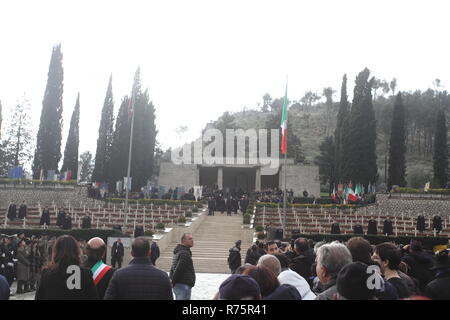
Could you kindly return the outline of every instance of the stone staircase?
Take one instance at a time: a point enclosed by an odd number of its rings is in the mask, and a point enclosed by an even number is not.
[[[227,261],[229,253],[229,249],[234,246],[235,240],[242,240],[241,249],[242,264],[244,262],[245,254],[252,243],[251,233],[242,228],[242,214],[228,216],[217,211],[214,216],[206,216],[205,219],[193,235],[194,241],[194,245],[191,249],[193,256],[194,266],[196,273],[230,273]],[[157,267],[165,271],[170,271],[173,255],[173,250],[179,242],[179,238],[175,242],[171,243],[167,249],[162,252],[156,263]]]

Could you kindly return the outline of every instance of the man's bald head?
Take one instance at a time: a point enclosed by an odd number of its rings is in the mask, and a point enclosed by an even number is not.
[[[261,266],[261,265],[269,269],[270,270],[278,277],[281,271],[281,265],[279,261],[275,256],[268,254],[261,256],[258,261],[257,266]]]
[[[89,246],[93,249],[97,249],[103,246],[105,246],[104,240],[98,237],[93,237],[95,238],[90,239],[87,244]]]
[[[104,258],[106,251],[106,246],[104,242],[101,238],[95,237],[88,241],[86,248],[86,253],[88,257],[89,260],[96,261],[102,260]]]

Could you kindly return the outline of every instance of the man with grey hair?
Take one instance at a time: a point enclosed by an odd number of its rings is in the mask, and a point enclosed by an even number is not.
[[[337,293],[337,287],[336,282],[339,271],[346,265],[352,262],[352,256],[346,245],[336,242],[326,244],[318,248],[316,260],[316,273],[324,289],[325,290],[314,299],[317,300],[333,300],[335,293]]]
[[[281,285],[287,284],[295,287],[300,295],[302,300],[313,300],[316,296],[311,290],[309,285],[307,281],[301,276],[297,273],[292,270],[288,268],[289,262],[287,257],[283,254],[279,254],[273,255],[265,255],[261,257],[258,261],[258,266],[262,265],[266,267],[272,271],[277,277]]]

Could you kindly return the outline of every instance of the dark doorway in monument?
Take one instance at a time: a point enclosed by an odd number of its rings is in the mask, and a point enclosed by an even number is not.
[[[279,178],[280,170],[278,170],[278,172],[276,174],[272,175],[261,175],[261,190],[269,188],[272,189],[279,188]]]
[[[223,167],[223,187],[226,192],[233,194],[241,189],[245,193],[249,194],[249,193],[255,191],[256,168],[239,168]]]
[[[218,172],[218,168],[214,167],[200,167],[199,178],[200,185],[209,187],[210,188],[215,188],[213,187],[217,185]]]

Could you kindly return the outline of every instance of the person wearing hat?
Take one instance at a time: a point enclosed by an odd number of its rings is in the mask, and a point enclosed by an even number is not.
[[[441,251],[436,254],[436,263],[432,269],[435,273],[435,277],[425,288],[425,296],[426,296],[432,299],[443,300],[450,300],[450,252],[448,249]]]
[[[17,254],[17,261],[18,259],[17,268],[17,294],[26,293],[31,291],[29,287],[30,273],[30,267],[31,265],[28,248],[25,240],[23,239],[19,241],[19,248]]]
[[[219,292],[218,297],[221,300],[261,300],[261,295],[260,288],[256,280],[247,275],[233,274],[223,281],[219,288]]]
[[[241,246],[241,240],[237,240],[235,243],[235,246],[229,249],[229,256],[227,262],[228,260],[229,267],[231,271],[231,274],[234,274],[238,268],[242,265],[241,260],[241,252],[240,254]]]
[[[360,262],[353,262],[346,265],[342,268],[338,274],[336,284],[337,282],[337,292],[335,295],[335,300],[374,300],[376,292],[376,287],[371,288],[366,284],[370,283],[370,278],[372,275],[368,270],[369,266],[367,264]]]

